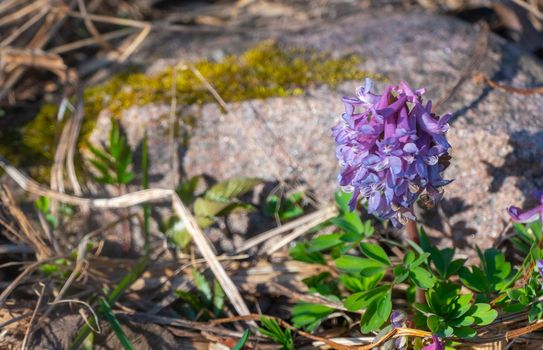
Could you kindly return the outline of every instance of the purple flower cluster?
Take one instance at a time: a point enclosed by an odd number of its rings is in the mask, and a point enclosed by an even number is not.
[[[437,336],[434,335],[432,338],[432,343],[431,343],[423,348],[422,350],[444,350],[446,346],[446,344],[445,342],[440,340]]]
[[[443,179],[441,174],[445,167],[441,160],[447,159],[450,146],[445,135],[448,129],[449,114],[439,117],[432,113],[432,105],[431,100],[424,106],[421,99],[425,89],[412,90],[404,81],[397,86],[387,86],[382,94],[378,95],[371,92],[371,82],[368,78],[364,87],[359,87],[356,92],[357,96],[343,98],[346,112],[342,115],[340,123],[333,128],[333,135],[337,144],[336,154],[341,166],[339,181],[344,191],[352,191],[353,195],[350,203],[351,211],[355,208],[360,197],[368,199],[368,211],[384,219],[390,219],[395,226],[400,226],[410,220],[414,220],[413,204],[423,193],[433,202],[440,201],[442,194],[442,187],[452,181]]]
[[[521,208],[514,206],[508,207],[508,212],[514,222],[523,223],[529,223],[533,222],[537,220],[543,220],[543,192],[537,190],[536,194],[535,194],[539,201],[539,205],[538,205],[531,209],[527,210],[522,210]]]

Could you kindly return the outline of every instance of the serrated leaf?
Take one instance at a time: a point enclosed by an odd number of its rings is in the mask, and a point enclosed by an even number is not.
[[[361,252],[369,258],[373,260],[377,261],[383,264],[390,266],[391,264],[389,259],[383,248],[378,245],[375,244],[362,242],[361,244],[360,242],[360,248]]]

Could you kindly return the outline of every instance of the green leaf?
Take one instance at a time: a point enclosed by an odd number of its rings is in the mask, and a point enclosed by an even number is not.
[[[529,322],[532,323],[542,318],[543,314],[543,310],[541,302],[535,302],[530,308],[528,315]]]
[[[418,231],[420,243],[420,246],[424,252],[431,253],[433,246],[430,241],[423,227],[421,226],[420,226]]]
[[[352,293],[362,292],[367,290],[364,285],[362,281],[362,277],[349,275],[350,274],[341,274],[337,277],[341,283],[346,289]]]
[[[174,216],[169,219],[166,225],[161,228],[166,235],[178,248],[183,249],[190,243],[192,239],[191,235],[187,229],[185,223]]]
[[[205,308],[206,306],[202,304],[202,302],[198,296],[194,293],[188,291],[182,290],[176,290],[175,293],[180,299],[188,304],[195,310],[200,310]]]
[[[205,194],[205,198],[215,201],[229,201],[246,193],[254,189],[255,187],[263,182],[263,180],[258,178],[244,177],[239,177],[225,180],[218,183],[211,187]]]
[[[324,319],[334,311],[334,309],[323,305],[307,303],[301,302],[296,304],[292,309],[292,321],[294,326],[298,328],[305,327],[308,331],[312,332],[316,330],[322,321]]]
[[[419,288],[426,289],[430,288],[435,284],[436,280],[432,273],[421,267],[417,267],[410,270],[410,278]]]
[[[387,268],[387,265],[375,260],[353,256],[348,255],[344,255],[335,260],[337,268],[350,273],[359,274],[367,277],[379,273],[383,271]]]
[[[487,280],[485,274],[477,266],[473,266],[471,271],[467,268],[463,266],[460,269],[458,274],[462,283],[467,287],[477,292],[487,292],[489,288],[487,284]]]
[[[459,337],[462,338],[472,338],[476,336],[478,334],[477,333],[473,328],[465,326],[461,327],[459,327],[454,329],[454,334]]]
[[[309,249],[308,243],[301,242],[297,242],[293,247],[289,249],[289,253],[290,257],[296,260],[308,263],[326,265],[326,261],[323,255],[319,252],[308,252],[308,247]]]
[[[417,267],[426,262],[428,258],[431,255],[428,253],[424,253],[420,255],[415,259],[415,260],[408,264],[409,269]]]
[[[410,271],[408,270],[403,266],[399,265],[400,266],[396,266],[393,271],[394,273],[395,278],[394,280],[394,284],[399,284],[403,282],[409,277]]]
[[[119,322],[113,313],[110,305],[105,298],[100,298],[100,302],[101,310],[121,344],[125,350],[134,350],[134,348],[124,332]]]
[[[308,252],[316,252],[332,248],[343,243],[342,239],[343,233],[334,233],[332,234],[322,235],[315,238],[309,242]]]
[[[214,280],[213,285],[213,313],[217,316],[221,314],[224,307],[225,298],[225,294],[220,284],[217,280]]]
[[[195,193],[202,177],[198,175],[196,175],[181,183],[176,190],[176,191],[180,198],[182,202],[186,205],[190,205],[195,195]]]
[[[463,267],[466,261],[466,259],[456,259],[449,264],[447,268],[445,278],[449,278],[449,277],[454,275],[458,273],[461,267]]]
[[[372,302],[369,306],[367,310],[362,316],[360,323],[361,327],[361,332],[365,334],[378,330],[389,318],[392,308],[391,294],[389,290],[388,292],[378,298]]]
[[[195,269],[193,269],[192,274],[193,272],[193,277],[195,285],[197,289],[202,295],[206,304],[209,305],[211,304],[212,298],[211,286],[210,285],[203,275],[200,273]]]
[[[275,342],[282,345],[282,350],[294,350],[293,340],[291,333],[289,329],[283,330],[279,325],[276,320],[262,316],[261,316],[260,320],[263,326],[264,327],[259,327],[259,332],[264,336],[271,338]]]
[[[480,326],[487,325],[493,322],[496,318],[498,314],[496,310],[493,310],[489,304],[483,303],[478,303],[473,305],[467,314],[468,315],[474,318],[476,325]]]
[[[431,332],[435,334],[436,333],[437,333],[440,327],[440,321],[439,316],[431,314],[427,319],[427,325]]]
[[[35,202],[35,204],[36,208],[40,210],[41,212],[45,214],[45,213],[49,212],[50,205],[50,201],[49,197],[44,196],[40,196]]]
[[[343,231],[355,237],[361,237],[363,232],[363,227],[360,220],[360,226],[357,226],[357,225],[353,223],[353,220],[349,220],[345,218],[345,216],[341,217],[337,217],[330,220],[332,224],[333,224]]]
[[[250,333],[250,332],[247,328],[238,342],[231,350],[242,350],[246,343],[249,337]]]
[[[349,202],[352,197],[352,193],[348,193],[343,191],[336,191],[334,195],[337,206],[340,210],[342,212],[349,212],[350,210],[349,206]]]
[[[383,249],[383,248],[378,245],[370,243],[366,243],[362,242],[361,244],[360,242],[360,248],[361,252],[369,258],[376,261],[389,266],[391,265],[391,263],[387,255]]]
[[[204,198],[197,198],[194,204],[194,211],[195,215],[200,216],[215,216],[230,205],[232,202],[220,202]]]
[[[390,285],[383,285],[367,291],[352,294],[344,300],[344,306],[350,311],[355,311],[368,308],[371,303],[375,300],[381,297],[390,292]]]

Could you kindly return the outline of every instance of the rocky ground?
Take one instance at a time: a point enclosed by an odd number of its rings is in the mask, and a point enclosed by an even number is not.
[[[450,17],[414,12],[384,11],[380,9],[343,14],[332,21],[303,18],[304,12],[282,13],[281,20],[265,22],[259,29],[248,31],[227,30],[225,35],[212,34],[207,37],[189,37],[158,33],[138,55],[139,59],[153,57],[150,72],[185,58],[221,57],[226,53],[237,53],[263,40],[272,39],[287,47],[301,47],[330,52],[334,55],[355,54],[363,58],[362,68],[369,72],[382,74],[392,82],[404,80],[416,87],[427,87],[427,98],[436,101],[450,96],[439,108],[438,113],[451,112],[455,115],[449,134],[453,159],[446,175],[455,180],[447,189],[441,210],[423,213],[422,220],[433,236],[445,245],[490,247],[504,233],[509,222],[505,208],[511,204],[524,205],[531,203],[531,193],[542,186],[540,158],[543,152],[542,116],[543,100],[540,95],[521,95],[493,89],[474,80],[473,76],[480,72],[504,85],[535,86],[543,80],[543,67],[538,59],[493,34],[487,34],[474,26]],[[228,104],[229,113],[223,113],[216,103],[190,109],[191,114],[198,115],[189,145],[178,149],[181,173],[188,175],[205,173],[219,179],[235,176],[259,176],[271,181],[281,178],[299,177],[314,191],[322,202],[328,202],[337,186],[335,180],[337,169],[330,129],[337,121],[342,109],[340,97],[352,94],[360,81],[343,82],[335,88],[315,86],[296,97],[263,99]],[[154,184],[162,187],[170,183],[171,156],[166,152],[169,105],[158,105],[131,108],[123,113],[122,122],[134,145],[142,139],[144,129],[149,131],[154,172],[160,180]],[[109,124],[109,114],[103,113],[93,137],[100,139]],[[461,78],[465,78],[457,89],[452,89]],[[183,105],[177,112],[187,111]]]

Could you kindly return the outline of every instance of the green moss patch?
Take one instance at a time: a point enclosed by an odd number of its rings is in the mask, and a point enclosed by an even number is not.
[[[191,63],[213,86],[226,102],[233,102],[263,98],[301,95],[306,87],[324,84],[332,87],[343,81],[354,80],[361,80],[367,77],[379,80],[384,78],[360,69],[361,58],[353,54],[334,59],[329,53],[297,48],[281,48],[273,42],[264,42],[250,49],[239,56],[229,55],[217,62],[204,59]],[[115,117],[119,117],[124,110],[134,106],[140,106],[151,103],[162,103],[171,101],[173,91],[175,91],[178,105],[188,105],[215,102],[213,97],[194,73],[182,64],[175,67],[168,67],[159,74],[153,75],[131,71],[116,75],[105,83],[85,89],[84,93],[85,107],[85,117],[80,139],[85,140],[94,126],[99,113],[103,110],[107,110]],[[36,165],[50,165],[53,160],[57,137],[62,128],[56,121],[57,105],[45,104],[34,119],[23,128],[16,131],[2,131],[0,146],[0,150],[19,165],[31,164]],[[11,133],[12,137],[6,137],[5,133]]]

